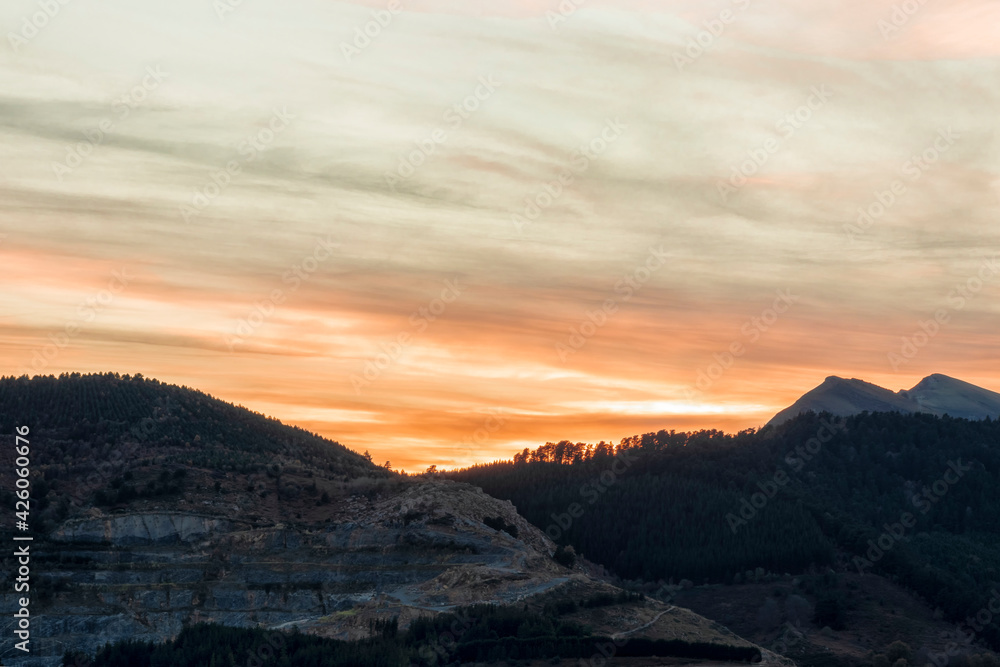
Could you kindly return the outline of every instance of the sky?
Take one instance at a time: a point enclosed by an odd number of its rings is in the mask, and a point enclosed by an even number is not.
[[[312,430],[408,471],[496,460],[550,441],[612,441],[656,429],[755,428],[829,375],[861,378],[897,391],[936,371],[999,391],[1000,203],[1000,4],[992,0],[941,2],[742,0],[388,0],[345,2],[326,0],[4,0],[0,19],[0,375],[134,372],[188,386]]]

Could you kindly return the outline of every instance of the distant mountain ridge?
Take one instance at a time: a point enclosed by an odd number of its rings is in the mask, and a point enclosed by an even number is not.
[[[806,393],[790,406],[779,412],[767,424],[776,425],[786,422],[804,412],[828,412],[840,416],[854,415],[865,411],[873,412],[927,413],[939,416],[948,415],[955,417],[975,420],[1000,417],[1000,394],[942,374],[933,374],[924,378],[911,389],[895,392],[862,380],[829,376],[820,385]]]

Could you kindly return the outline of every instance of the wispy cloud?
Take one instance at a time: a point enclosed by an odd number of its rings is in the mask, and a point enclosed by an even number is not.
[[[993,36],[1000,8],[986,0],[924,5],[885,34],[897,2],[753,0],[690,68],[678,72],[671,59],[732,1],[588,0],[554,32],[546,16],[558,3],[433,0],[406,2],[361,53],[347,61],[339,48],[388,3],[248,0],[220,20],[208,2],[185,0],[161,6],[117,0],[85,4],[76,0],[18,48],[0,49],[0,255],[4,256],[0,360],[14,374],[115,268],[128,264],[136,276],[105,312],[71,340],[45,370],[120,370],[187,384],[306,425],[400,467],[469,462],[468,438],[492,410],[503,410],[505,425],[482,444],[481,460],[551,439],[615,439],[647,429],[755,426],[832,372],[896,387],[936,370],[998,388],[1000,377],[980,364],[995,343],[997,285],[987,285],[899,375],[889,372],[885,355],[998,245],[1000,150],[996,129],[1000,48]],[[693,405],[685,391],[714,354],[727,348],[781,289],[791,289],[801,300]],[[553,352],[652,247],[662,244],[670,259],[564,364]],[[948,126],[961,137],[854,243],[842,231]],[[349,380],[412,324],[409,318],[457,278],[463,294],[359,394]],[[232,351],[225,339],[315,246],[330,235],[338,241],[336,260],[324,261]],[[420,166],[389,186],[385,178],[418,143],[447,125],[443,113],[474,95],[487,75],[501,84]],[[52,173],[148,74],[150,66],[170,74],[64,179]],[[189,222],[177,211],[239,155],[246,140],[269,132],[277,108],[294,115]],[[521,234],[510,216],[567,171],[575,178]],[[616,117],[628,126],[584,171],[574,170],[573,153]],[[724,201],[717,190],[754,148],[780,144]],[[824,85],[832,95],[791,135],[777,124]],[[0,9],[0,26],[16,33],[38,8],[35,1],[11,0]]]

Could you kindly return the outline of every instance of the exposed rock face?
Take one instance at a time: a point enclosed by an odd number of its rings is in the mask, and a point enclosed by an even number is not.
[[[33,605],[34,655],[56,665],[65,648],[92,652],[107,642],[127,638],[161,641],[177,634],[186,622],[208,621],[238,626],[322,628],[325,635],[351,637],[350,628],[337,629],[337,612],[367,605],[437,611],[476,601],[510,602],[560,584],[572,573],[550,559],[554,544],[517,514],[510,503],[489,497],[477,488],[448,481],[416,482],[394,497],[372,501],[357,497],[341,510],[353,519],[321,525],[261,525],[217,516],[169,511],[119,514],[66,521],[35,548],[37,569],[69,586],[45,603]],[[15,610],[15,595],[5,592],[0,599],[4,612]],[[487,527],[483,519],[503,520],[508,531]]]
[[[232,522],[209,516],[199,516],[181,513],[163,512],[76,520],[67,522],[51,535],[52,540],[63,542],[106,542],[116,546],[190,543],[212,534],[228,532],[234,528]]]

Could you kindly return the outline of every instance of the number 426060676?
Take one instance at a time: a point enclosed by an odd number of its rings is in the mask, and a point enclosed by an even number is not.
[[[15,462],[17,479],[15,484],[17,488],[16,496],[20,500],[16,501],[16,515],[19,521],[27,522],[29,513],[29,492],[30,482],[28,478],[30,473],[29,444],[27,437],[29,430],[29,426],[21,426],[16,429],[17,433],[15,447],[17,457]]]

